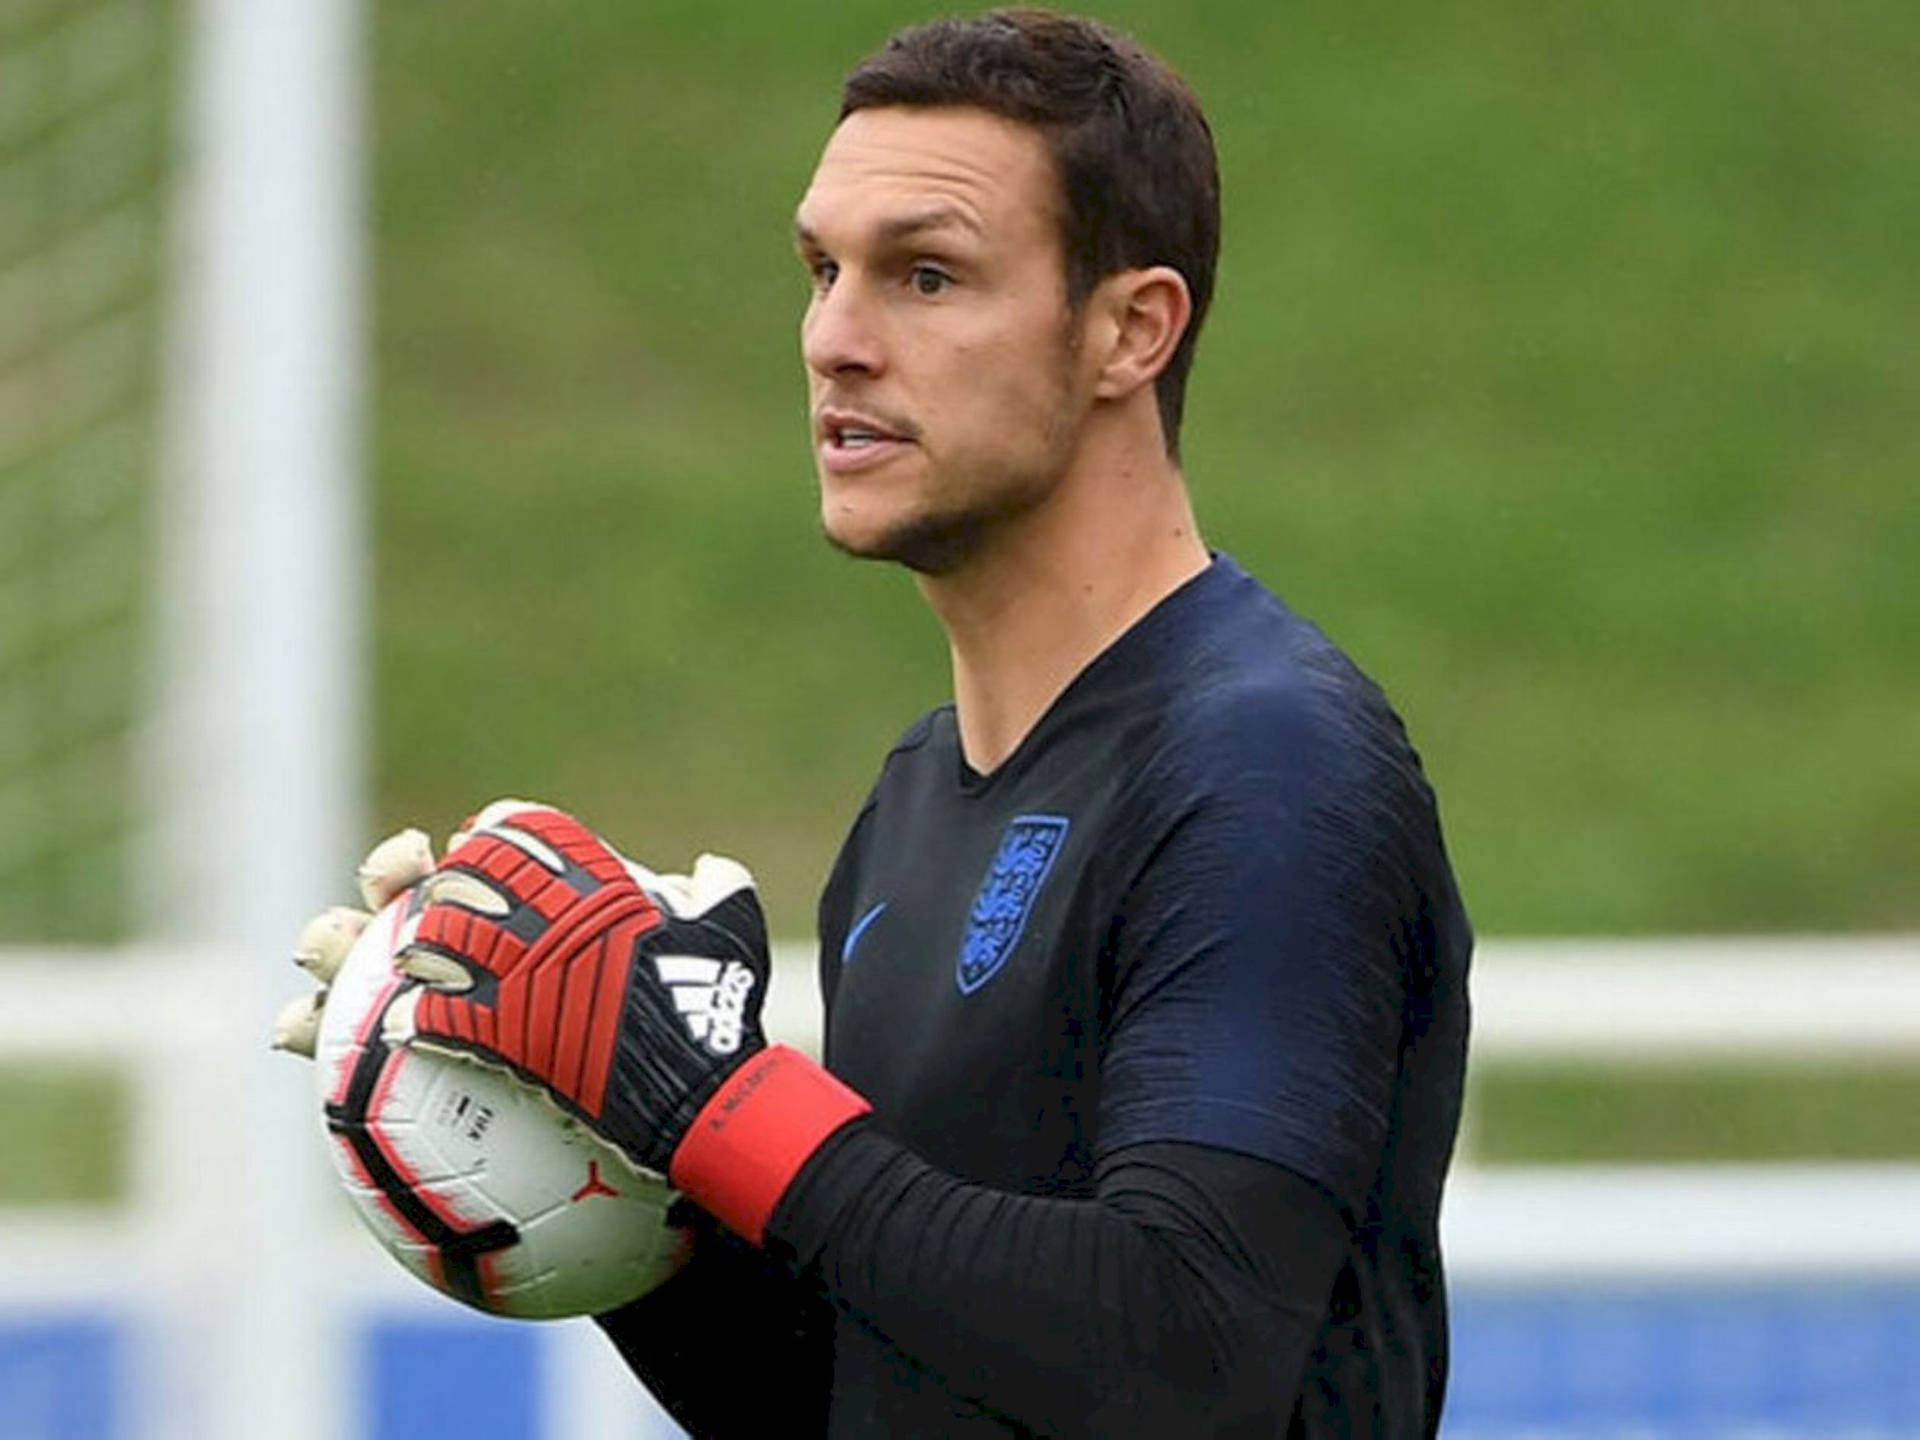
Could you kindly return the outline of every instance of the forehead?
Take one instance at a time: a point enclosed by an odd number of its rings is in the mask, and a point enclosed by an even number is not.
[[[845,118],[829,139],[796,215],[797,228],[806,235],[853,237],[912,215],[949,212],[989,237],[1050,238],[1056,234],[1057,182],[1045,140],[1036,129],[985,111],[968,108],[925,108],[884,107],[857,111]]]

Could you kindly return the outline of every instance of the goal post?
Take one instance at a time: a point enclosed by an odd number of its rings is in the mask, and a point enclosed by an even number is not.
[[[176,284],[169,307],[159,534],[160,676],[149,770],[152,799],[141,910],[149,935],[284,946],[287,930],[336,888],[360,838],[363,661],[360,639],[365,549],[358,482],[362,284],[356,15],[351,0],[196,0],[184,105]]]
[[[171,283],[165,301],[155,627],[159,665],[144,745],[146,814],[137,913],[143,938],[212,949],[195,1003],[221,1020],[208,1028],[208,1124],[235,1137],[226,1147],[199,1137],[209,1163],[228,1167],[191,1274],[181,1277],[183,1312],[166,1331],[163,1363],[185,1380],[179,1434],[324,1440],[342,1429],[328,1307],[317,1302],[330,1219],[310,1073],[265,1050],[273,1013],[299,986],[284,957],[306,915],[340,895],[362,836],[364,538],[358,475],[363,332],[360,18],[353,0],[195,0],[184,6]]]

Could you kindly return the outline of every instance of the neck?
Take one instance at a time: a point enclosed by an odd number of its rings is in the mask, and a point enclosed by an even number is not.
[[[1042,505],[995,533],[951,573],[920,577],[920,586],[949,638],[960,740],[967,763],[983,773],[998,769],[1081,670],[1171,592],[1206,568],[1210,560],[1197,528],[1182,474],[1156,445],[1144,461],[1139,448],[1112,456],[1084,453]]]

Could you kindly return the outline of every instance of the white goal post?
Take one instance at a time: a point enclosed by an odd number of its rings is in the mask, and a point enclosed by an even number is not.
[[[361,596],[365,553],[358,454],[363,341],[361,15],[356,0],[194,0],[184,10],[173,272],[166,292],[158,552],[159,683],[145,744],[150,796],[139,913],[144,936],[183,947],[156,959],[132,953],[110,962],[113,1005],[160,1018],[191,1045],[140,1045],[146,1178],[168,1231],[149,1254],[173,1311],[156,1345],[178,1404],[155,1407],[179,1436],[331,1437],[340,1346],[319,1296],[326,1248],[297,1238],[325,1231],[324,1157],[302,1124],[313,1103],[306,1077],[274,1065],[258,1042],[287,991],[287,972],[268,962],[349,870],[363,837]]]

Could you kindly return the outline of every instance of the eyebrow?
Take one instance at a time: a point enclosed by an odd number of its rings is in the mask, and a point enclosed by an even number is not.
[[[927,232],[948,229],[960,229],[977,236],[983,233],[981,225],[973,216],[957,206],[941,204],[886,220],[878,228],[875,238],[879,244],[896,243]],[[815,231],[796,216],[793,227],[794,240],[797,246],[817,250],[824,250]]]

